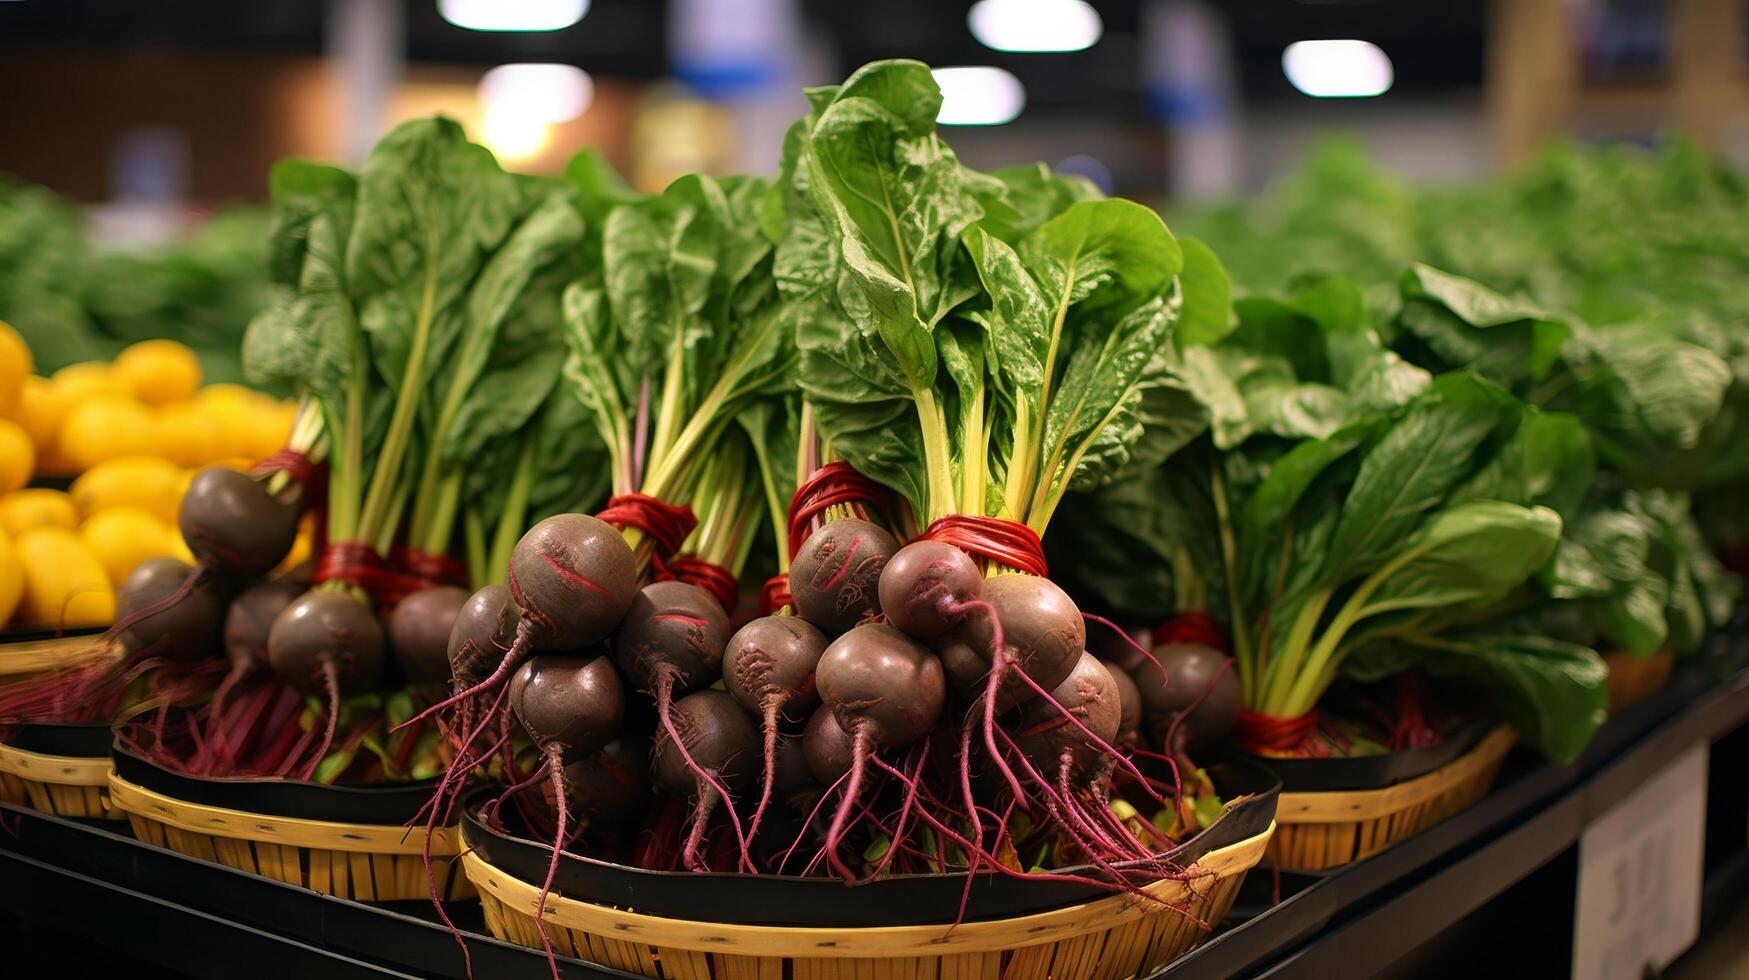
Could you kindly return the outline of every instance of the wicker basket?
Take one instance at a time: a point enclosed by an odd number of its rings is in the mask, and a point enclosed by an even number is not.
[[[115,805],[125,813],[136,836],[147,843],[338,897],[367,901],[428,900],[432,894],[422,856],[424,833],[423,828],[343,823],[281,817],[192,803],[139,786],[111,772],[110,793]],[[453,900],[472,896],[472,885],[456,870],[457,834],[453,828],[440,828],[432,834],[430,869],[440,893]]]
[[[102,643],[101,637],[93,637],[88,630],[66,635],[20,634],[29,638],[7,638],[0,635],[0,684],[20,680],[78,663],[86,658],[114,656],[116,650]]]
[[[1605,655],[1604,659],[1609,669],[1607,685],[1608,711],[1612,715],[1652,695],[1667,685],[1673,671],[1675,659],[1671,652],[1663,651],[1647,656],[1636,655],[1627,651],[1617,650]]]
[[[0,744],[0,800],[59,816],[95,819],[121,820],[125,817],[112,803],[109,791],[111,760],[107,757],[49,755]]]
[[[1278,829],[1263,861],[1288,871],[1320,871],[1364,859],[1447,818],[1477,801],[1489,790],[1517,735],[1504,725],[1490,733],[1471,750],[1446,765],[1418,777],[1378,789],[1317,792],[1282,792],[1277,813]]]
[[[1049,978],[1126,978],[1149,974],[1198,944],[1229,911],[1246,871],[1258,864],[1274,824],[1263,832],[1206,854],[1192,866],[1189,881],[1165,880],[1146,887],[1163,905],[1129,895],[1114,895],[1038,914],[966,923],[858,928],[809,928],[738,925],[666,918],[550,895],[544,912],[548,935],[559,952],[646,977],[668,980],[729,980],[733,978],[818,978],[953,977],[1029,980]],[[540,886],[505,874],[471,851],[462,857],[463,868],[478,888],[490,930],[496,937],[536,948],[542,945],[534,914]]]

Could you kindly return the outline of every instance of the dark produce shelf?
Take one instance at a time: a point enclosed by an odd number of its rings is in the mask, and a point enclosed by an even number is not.
[[[1171,978],[1364,976],[1387,972],[1438,949],[1439,974],[1464,972],[1463,955],[1490,956],[1485,942],[1441,944],[1488,904],[1523,892],[1542,915],[1560,919],[1545,952],[1558,957],[1570,941],[1570,913],[1547,903],[1572,899],[1570,855],[1588,822],[1693,746],[1729,739],[1715,754],[1715,787],[1709,839],[1730,844],[1708,847],[1704,917],[1708,922],[1749,884],[1749,856],[1741,852],[1745,800],[1735,799],[1749,737],[1749,675],[1740,650],[1721,646],[1710,660],[1685,665],[1667,689],[1611,719],[1581,759],[1566,768],[1542,764],[1527,751],[1514,752],[1492,795],[1450,820],[1364,862],[1325,876],[1254,874],[1237,915],[1250,914],[1159,974]],[[428,904],[372,906],[331,898],[140,843],[120,825],[73,821],[0,806],[0,934],[13,949],[75,937],[110,962],[133,963],[139,976],[235,976],[240,963],[258,977],[463,977],[461,953]],[[544,955],[485,937],[478,907],[459,902],[451,912],[468,937],[476,977],[548,977]],[[568,978],[624,977],[616,971],[562,958],[561,971]],[[33,975],[52,976],[92,961],[34,962]],[[1275,886],[1282,900],[1269,904]]]

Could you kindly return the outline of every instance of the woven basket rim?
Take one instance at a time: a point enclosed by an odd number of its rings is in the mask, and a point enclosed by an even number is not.
[[[0,743],[0,772],[6,772],[21,778],[49,784],[72,786],[108,786],[111,770],[111,760],[105,756],[101,758],[51,755],[33,752]]]
[[[995,952],[1078,937],[1092,931],[1113,929],[1127,922],[1162,910],[1162,903],[1123,893],[1018,917],[951,924],[862,927],[805,927],[740,925],[658,917],[577,900],[550,893],[541,918],[548,924],[630,942],[705,952],[755,956],[849,958],[921,956],[934,957],[962,953]],[[1184,915],[1220,881],[1244,873],[1257,865],[1276,826],[1273,821],[1263,832],[1207,854],[1189,869],[1197,873],[1185,880],[1166,879],[1143,886],[1143,890]],[[461,855],[462,866],[477,889],[518,913],[532,917],[541,888],[501,872],[469,850]]]
[[[1389,786],[1371,790],[1307,792],[1283,792],[1279,797],[1277,822],[1287,825],[1310,823],[1345,823],[1378,819],[1429,801],[1481,775],[1501,760],[1517,741],[1517,733],[1509,725],[1499,725],[1468,752],[1442,767],[1419,777]]]

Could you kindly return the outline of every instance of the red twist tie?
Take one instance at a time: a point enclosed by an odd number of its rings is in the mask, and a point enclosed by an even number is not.
[[[461,563],[450,556],[397,545],[391,550],[390,563],[408,577],[416,580],[425,588],[449,585],[465,587],[468,583],[467,571]]]
[[[333,542],[322,550],[313,577],[315,583],[335,580],[344,582],[365,591],[379,608],[390,606],[423,587],[425,583],[394,570],[368,543],[360,541]]]
[[[1284,718],[1241,709],[1234,731],[1234,741],[1240,749],[1255,755],[1283,755],[1299,751],[1318,726],[1319,714],[1315,708],[1298,717]]]
[[[1021,523],[993,517],[958,515],[949,515],[934,522],[919,536],[919,540],[935,540],[950,544],[968,553],[1041,578],[1048,577],[1048,568],[1039,537],[1030,527]]]
[[[697,586],[709,593],[715,598],[726,613],[733,613],[738,604],[739,592],[736,577],[723,567],[692,555],[683,555],[671,559],[667,564],[667,570],[673,579]]]
[[[659,580],[674,578],[666,562],[679,551],[687,537],[696,526],[697,519],[690,507],[670,505],[650,495],[636,492],[611,496],[605,508],[596,515],[600,520],[621,529],[636,528],[648,535],[655,545],[652,555],[652,564]]]
[[[890,526],[891,522],[883,488],[844,461],[834,461],[821,467],[797,488],[787,509],[790,559],[794,560],[812,530],[811,523],[833,506],[857,503],[867,504],[879,512]]]
[[[327,483],[327,469],[324,464],[313,461],[305,454],[288,448],[283,448],[254,464],[250,472],[252,476],[265,477],[282,472],[304,488],[307,506],[313,509],[321,507],[326,495]]]
[[[1154,628],[1152,635],[1152,643],[1194,643],[1204,645],[1223,652],[1227,652],[1227,640],[1218,623],[1210,614],[1202,610],[1188,610],[1170,617]]]
[[[773,615],[785,608],[793,606],[794,600],[789,588],[789,577],[787,573],[774,576],[766,580],[761,587],[758,603],[759,616]]]

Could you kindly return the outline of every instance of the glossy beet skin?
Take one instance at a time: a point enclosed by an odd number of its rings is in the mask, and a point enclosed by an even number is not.
[[[900,748],[926,735],[940,719],[946,700],[945,676],[939,658],[915,640],[886,624],[866,623],[851,630],[833,642],[823,654],[816,671],[818,690],[823,703],[831,707],[841,727],[853,736],[860,734],[877,747]]]
[[[1046,579],[1028,575],[1001,575],[984,582],[982,599],[993,609],[1002,627],[1004,646],[1016,663],[1041,689],[1050,690],[1063,681],[1075,667],[1084,649],[1086,630],[1079,609],[1063,590]],[[988,609],[974,609],[964,622],[940,638],[935,645],[958,690],[966,698],[982,697],[995,641]],[[1004,677],[997,699],[997,711],[1005,711],[1036,696],[1034,688],[1017,677]]]
[[[880,577],[879,588],[881,607],[891,625],[910,636],[927,641],[942,635],[965,620],[967,613],[964,605],[981,597],[984,579],[973,559],[958,548],[943,542],[926,540],[911,543],[900,549],[887,564]]]
[[[217,581],[205,575],[193,580],[194,571],[189,565],[172,558],[154,558],[139,564],[117,591],[117,622],[125,624],[118,637],[128,652],[152,651],[156,655],[188,663],[217,654],[220,647],[227,602]],[[180,591],[184,593],[173,602],[165,602]],[[161,607],[145,615],[139,614],[154,606]]]
[[[1053,689],[1050,701],[1039,697],[1020,706],[1017,745],[1048,776],[1056,780],[1066,757],[1072,779],[1081,780],[1102,775],[1115,763],[1111,748],[1121,725],[1122,708],[1119,688],[1105,665],[1091,654],[1083,654],[1068,677]],[[1067,719],[1071,715],[1087,732]],[[1098,739],[1088,738],[1088,732]]]
[[[520,612],[506,586],[494,584],[483,587],[470,596],[458,612],[448,640],[447,657],[451,677],[457,690],[471,686],[488,676],[502,659],[514,640]]]
[[[1144,712],[1140,691],[1132,677],[1119,665],[1110,661],[1102,661],[1110,674],[1118,693],[1121,710],[1118,731],[1114,745],[1129,746],[1138,744]]]
[[[723,677],[725,689],[749,712],[760,716],[769,710],[780,711],[794,719],[800,720],[819,703],[815,681],[815,668],[828,643],[826,636],[820,630],[801,618],[792,616],[769,616],[751,620],[729,639],[723,658]]]
[[[234,599],[226,611],[223,635],[224,646],[233,670],[240,674],[268,667],[268,636],[274,621],[294,601],[306,591],[306,587],[292,581],[274,580],[260,583],[245,590]]]
[[[1176,722],[1176,746],[1165,746],[1169,751],[1190,750],[1212,744],[1230,733],[1236,723],[1242,703],[1242,693],[1230,657],[1209,646],[1196,643],[1166,643],[1153,648],[1154,657],[1166,671],[1164,678],[1153,662],[1145,661],[1133,675],[1142,699],[1148,725],[1159,739]]]
[[[556,750],[567,765],[593,755],[618,736],[625,711],[625,698],[621,680],[611,661],[599,654],[540,654],[526,661],[511,679],[508,696],[511,709],[538,747],[544,751]]]
[[[561,514],[543,520],[525,533],[513,550],[508,567],[508,589],[520,611],[520,623],[533,650],[576,650],[606,639],[624,618],[637,592],[635,556],[617,529],[589,515]]]
[[[720,675],[724,650],[729,634],[729,623],[719,603],[701,588],[681,581],[654,582],[637,592],[612,643],[616,662],[629,680],[640,688],[654,690],[660,671],[672,672],[675,691],[711,685]]]
[[[449,641],[459,613],[470,597],[465,590],[454,586],[436,586],[411,593],[396,604],[387,619],[387,636],[390,650],[408,678],[416,683],[439,683],[449,680],[451,672],[448,651]]]
[[[179,505],[178,526],[191,551],[200,559],[246,576],[263,575],[279,565],[290,551],[294,541],[302,508],[295,500],[302,492],[293,493],[294,502],[286,503],[271,495],[264,481],[226,467],[206,467],[194,475]]]
[[[283,682],[306,694],[326,697],[325,664],[331,663],[342,696],[371,689],[381,675],[385,659],[384,637],[375,615],[364,603],[345,592],[319,589],[301,595],[277,617],[269,633],[269,661],[275,673]]]
[[[825,524],[805,541],[790,568],[789,585],[798,613],[829,636],[837,636],[880,613],[878,583],[888,560],[900,549],[896,540],[884,529],[866,521],[848,518]]]
[[[690,694],[674,702],[671,711],[672,721],[689,754],[700,769],[715,776],[731,791],[749,781],[759,768],[759,737],[749,716],[724,692],[708,689]],[[701,787],[696,773],[688,766],[664,728],[658,731],[652,755],[652,774],[658,784],[675,793],[697,793]]]

